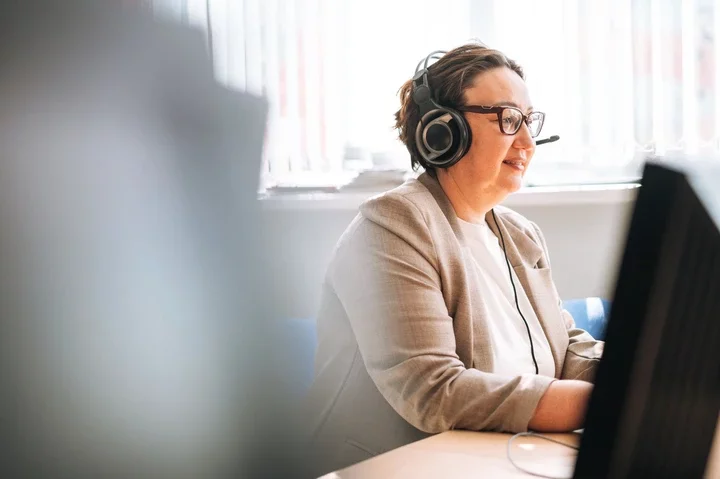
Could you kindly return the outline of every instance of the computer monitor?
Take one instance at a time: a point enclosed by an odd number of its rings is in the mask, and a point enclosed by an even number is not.
[[[604,354],[597,373],[595,388],[590,401],[574,476],[578,478],[633,477],[701,477],[704,473],[720,411],[720,220],[720,163],[695,160],[673,161],[653,159],[646,165],[630,225],[607,330]]]

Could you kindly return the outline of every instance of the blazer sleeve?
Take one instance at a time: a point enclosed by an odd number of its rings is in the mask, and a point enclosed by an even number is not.
[[[586,331],[576,327],[574,319],[570,313],[562,307],[562,301],[556,291],[558,305],[567,329],[569,342],[564,359],[561,379],[577,379],[592,382],[603,352],[604,342],[596,340]],[[550,266],[548,250],[543,234],[537,225],[532,223],[543,249],[546,263]]]
[[[414,203],[400,195],[386,195],[361,208],[362,216],[340,244],[328,276],[350,320],[367,371],[380,392],[392,407],[410,424],[426,433],[437,433],[453,429],[490,430],[515,432],[526,431],[538,402],[554,378],[529,374],[516,377],[503,376],[485,372],[466,366],[457,355],[453,320],[446,306],[432,238],[424,218]]]

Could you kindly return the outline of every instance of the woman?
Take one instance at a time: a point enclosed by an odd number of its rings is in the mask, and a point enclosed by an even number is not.
[[[341,238],[328,269],[318,323],[317,377],[311,392],[314,443],[322,455],[317,459],[325,471],[337,469],[424,437],[452,429],[507,431],[569,431],[580,428],[603,344],[575,326],[572,318],[563,308],[551,277],[547,248],[538,226],[499,204],[519,188],[533,156],[544,115],[533,110],[521,67],[497,51],[472,43],[450,51],[420,71],[400,89],[401,107],[395,116],[400,138],[409,150],[413,167],[422,166],[425,172],[400,187],[364,202],[358,215]]]

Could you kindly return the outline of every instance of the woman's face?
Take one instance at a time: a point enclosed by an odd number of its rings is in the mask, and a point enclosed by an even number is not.
[[[515,135],[507,135],[501,132],[497,114],[486,114],[464,112],[472,133],[472,142],[468,152],[460,161],[441,174],[450,176],[465,198],[470,204],[488,206],[488,209],[504,200],[507,195],[518,190],[535,151],[535,143],[524,121]],[[523,79],[509,68],[501,67],[481,74],[477,76],[472,87],[465,91],[466,106],[513,106],[519,108],[526,115],[533,110],[528,91]]]

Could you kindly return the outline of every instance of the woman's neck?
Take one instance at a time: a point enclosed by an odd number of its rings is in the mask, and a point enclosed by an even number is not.
[[[472,194],[466,194],[460,184],[447,172],[442,172],[437,175],[438,181],[449,200],[457,216],[464,221],[471,223],[483,223],[489,211],[501,201],[492,200],[494,195]]]

